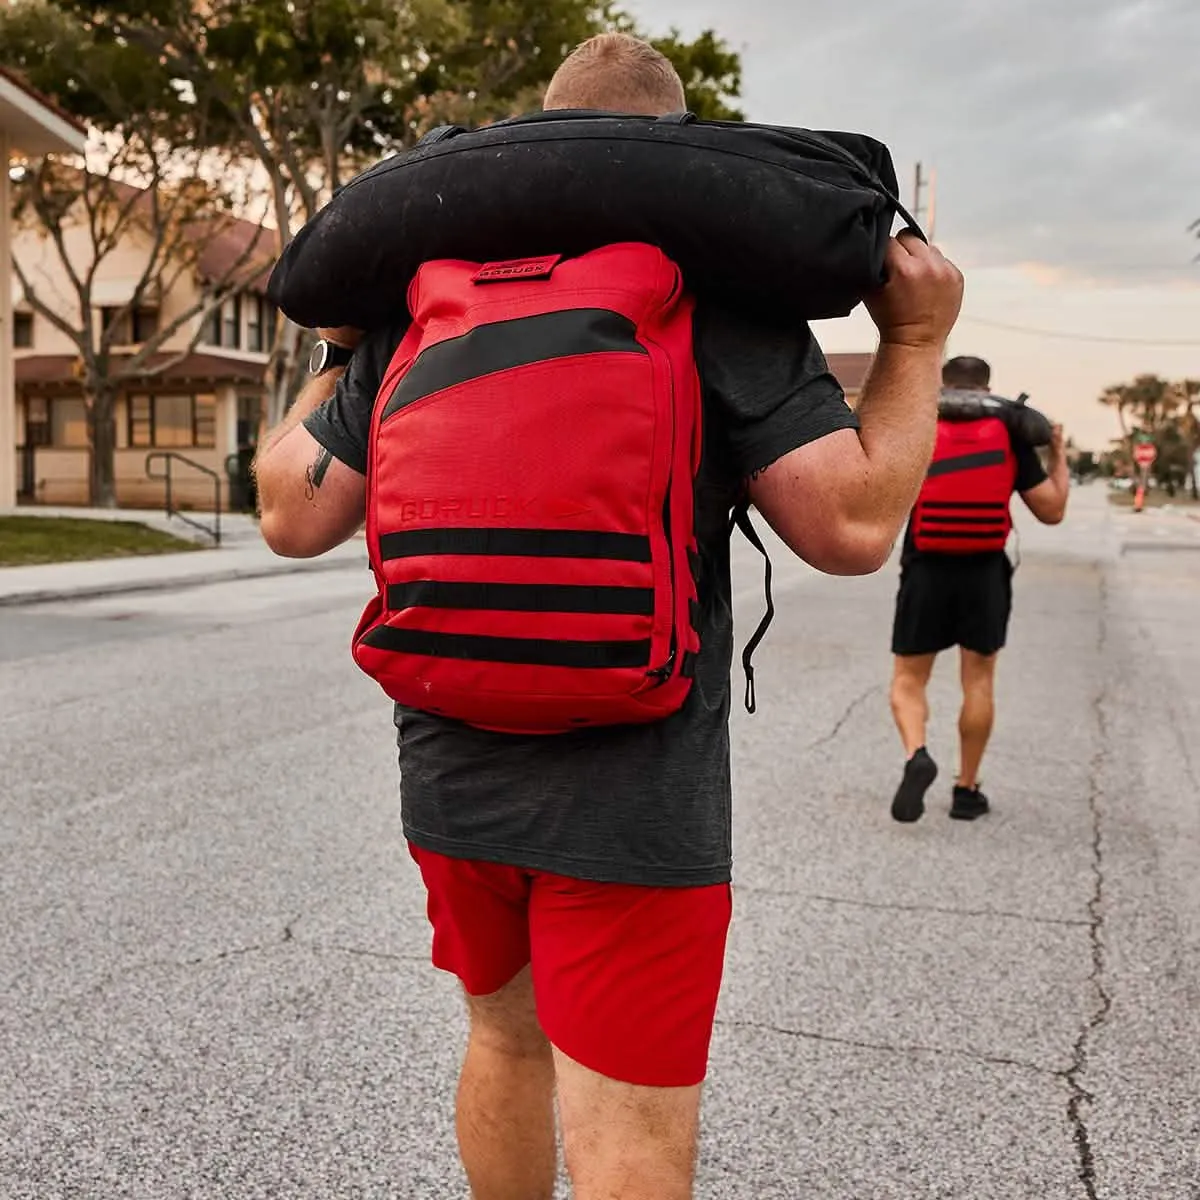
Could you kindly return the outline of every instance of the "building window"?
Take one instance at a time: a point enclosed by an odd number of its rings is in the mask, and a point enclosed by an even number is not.
[[[193,418],[194,446],[202,448],[213,448],[216,444],[216,398],[211,395],[202,395],[193,398]]]
[[[56,447],[78,448],[89,446],[86,409],[82,399],[66,397],[59,397],[50,401],[50,444]]]
[[[134,394],[129,396],[129,445],[134,448],[161,448],[166,449],[211,448],[215,446],[216,406],[214,397],[177,394]]]
[[[122,307],[102,307],[100,311],[101,327],[101,336],[107,335],[109,339],[109,344],[114,346],[129,345],[131,329],[130,314],[124,311]]]
[[[205,317],[200,342],[205,345],[233,349],[244,348],[253,352],[269,351],[273,347],[275,332],[275,310],[263,297],[247,295],[243,304],[243,296],[229,296]]]
[[[128,412],[129,418],[128,445],[135,448],[148,448],[153,446],[153,411],[152,398],[147,395],[130,395],[128,402]]]
[[[204,322],[204,330],[201,337],[202,343],[211,346],[220,346],[221,332],[221,312],[218,306],[208,314]]]
[[[274,348],[277,324],[277,311],[264,296],[249,296],[246,301],[246,349],[253,352],[270,352]]]
[[[229,348],[240,348],[241,342],[241,315],[240,296],[231,296],[224,301],[221,308],[221,338],[220,345]]]
[[[153,433],[155,446],[166,448],[187,448],[195,445],[195,436],[193,410],[194,402],[193,397],[186,395],[158,395],[153,398]]]
[[[149,308],[143,308],[134,311],[132,315],[132,344],[141,345],[153,337],[158,333],[159,314],[157,310]]]
[[[26,402],[25,413],[24,446],[29,447],[49,446],[51,442],[49,403],[45,397],[30,396]]]
[[[100,308],[101,332],[110,331],[110,345],[115,346],[141,345],[155,335],[158,331],[159,314],[155,308],[141,308],[127,312],[122,305]]]
[[[33,313],[15,312],[13,316],[13,348],[29,348],[33,346]]]
[[[264,348],[263,331],[263,315],[264,303],[261,296],[250,296],[247,303],[246,326],[246,350],[253,352],[261,352]]]

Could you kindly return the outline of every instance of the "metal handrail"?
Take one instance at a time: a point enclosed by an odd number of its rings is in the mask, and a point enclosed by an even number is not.
[[[213,538],[215,546],[221,544],[221,516],[220,473],[175,451],[154,451],[146,456],[145,469],[148,479],[165,481],[165,506],[167,515],[176,517]],[[172,464],[174,460],[211,478],[214,482],[214,524],[210,526],[187,515],[174,507],[172,488]],[[161,459],[165,466],[161,474],[155,474],[151,465]]]

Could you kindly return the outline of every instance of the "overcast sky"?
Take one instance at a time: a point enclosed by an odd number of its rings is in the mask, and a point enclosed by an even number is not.
[[[652,31],[676,25],[688,36],[712,26],[743,54],[744,106],[751,120],[863,131],[884,140],[893,152],[905,199],[911,199],[913,166],[918,159],[937,170],[936,239],[967,272],[967,300],[950,351],[990,357],[999,390],[1026,392],[1086,444],[1099,446],[1115,431],[1094,399],[1103,386],[1145,371],[1200,377],[1200,267],[1192,261],[1200,246],[1186,228],[1200,213],[1200,0],[860,0],[839,4],[794,0],[633,0],[630,7]],[[859,315],[817,329],[827,350],[870,349],[872,326]],[[1156,346],[1038,336],[995,327],[997,323],[1060,333],[1161,342]]]

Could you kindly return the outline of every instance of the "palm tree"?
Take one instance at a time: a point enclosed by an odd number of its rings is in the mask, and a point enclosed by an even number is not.
[[[1112,385],[1098,398],[1101,405],[1111,408],[1115,411],[1120,425],[1123,443],[1128,444],[1130,436],[1126,415],[1128,400],[1126,396],[1127,385]]]
[[[1123,438],[1128,442],[1133,431],[1141,431],[1154,436],[1169,422],[1183,400],[1178,387],[1154,374],[1138,375],[1132,383],[1111,386],[1098,398],[1101,404],[1114,409],[1120,423]],[[1133,416],[1134,424],[1132,431],[1126,414]]]
[[[1200,380],[1188,379],[1177,384],[1179,402],[1184,411],[1180,422],[1183,435],[1189,450],[1188,484],[1192,500],[1200,500],[1200,490],[1197,477],[1197,457],[1200,452],[1200,413],[1196,412],[1200,404]]]

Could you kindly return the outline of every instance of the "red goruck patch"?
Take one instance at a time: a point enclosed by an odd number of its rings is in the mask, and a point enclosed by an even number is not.
[[[546,279],[550,277],[554,268],[563,256],[559,254],[548,256],[484,263],[472,277],[472,283],[486,283],[508,281]]]

